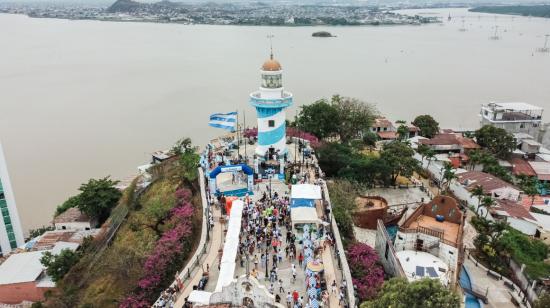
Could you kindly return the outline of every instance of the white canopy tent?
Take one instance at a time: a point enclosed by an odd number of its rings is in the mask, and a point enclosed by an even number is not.
[[[244,202],[240,200],[234,200],[232,204],[225,241],[222,258],[220,264],[220,271],[219,276],[215,290],[216,293],[222,291],[222,287],[229,285],[234,277],[236,262],[235,263],[239,242],[239,235],[241,231],[241,227],[242,213],[244,205]]]
[[[292,223],[293,225],[300,224],[320,224],[321,222],[317,215],[316,208],[312,207],[297,207],[291,209],[291,215]]]
[[[291,198],[294,199],[312,199],[317,200],[322,199],[321,190],[321,189],[318,185],[310,184],[295,184],[297,185],[292,185],[291,190]]]
[[[198,290],[194,290],[189,294],[188,301],[190,302],[197,305],[208,305],[210,301],[210,298],[212,294],[211,292],[202,291]]]

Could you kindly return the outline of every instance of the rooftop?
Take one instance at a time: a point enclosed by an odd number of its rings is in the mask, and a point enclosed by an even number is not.
[[[518,175],[523,174],[529,176],[535,176],[536,174],[535,172],[529,163],[529,162],[521,158],[512,158],[511,162],[513,166],[512,171],[514,175]]]
[[[449,270],[448,266],[444,261],[433,255],[425,252],[408,250],[398,251],[396,254],[403,269],[409,281],[412,281],[425,278],[439,279],[443,285],[448,285],[448,274]]]
[[[68,209],[67,210],[56,217],[53,219],[54,224],[60,223],[81,222],[89,222],[90,220],[89,216],[81,212],[78,208],[73,207]]]
[[[391,121],[386,118],[376,118],[371,126],[372,127],[393,127],[393,125]]]
[[[525,219],[536,220],[525,207],[520,203],[508,200],[497,200],[497,204],[491,208],[491,212],[492,212],[498,215],[512,217],[516,218]]]
[[[477,185],[481,186],[486,194],[488,194],[497,189],[503,188],[507,187],[519,190],[518,188],[511,184],[502,180],[497,177],[490,174],[478,171],[468,171],[458,174],[457,173],[458,181],[462,184],[466,186],[468,190],[472,190]]]
[[[549,162],[539,161],[530,161],[528,162],[536,174],[537,178],[542,181],[546,181],[550,180],[550,164]]]
[[[436,197],[428,203],[426,203],[418,207],[405,221],[402,226],[402,229],[415,229],[419,232],[428,233],[426,234],[441,238],[456,245],[461,241],[461,232],[463,215],[455,199],[448,196],[440,196],[442,195]],[[443,217],[442,221],[438,221],[436,217]]]
[[[498,110],[522,111],[526,111],[530,110],[535,111],[541,111],[544,109],[543,108],[523,102],[514,102],[500,103],[492,102],[490,103],[482,106],[484,107],[493,109]]]
[[[397,132],[391,131],[385,131],[381,132],[377,132],[377,135],[382,139],[396,139],[397,137]]]
[[[429,229],[437,232],[442,234],[444,240],[454,243],[458,243],[458,236],[460,225],[452,222],[446,221],[441,222],[430,216],[421,215],[408,226],[413,229],[419,227]]]
[[[43,267],[40,260],[44,251],[35,251],[33,252],[29,252],[12,254],[7,260],[0,265],[0,285],[20,283],[34,281],[39,277],[43,270]]]
[[[419,140],[420,144],[431,145],[457,145],[461,146],[466,149],[475,149],[481,147],[471,139],[467,138],[455,133],[441,133],[436,135],[432,139],[427,139]]]

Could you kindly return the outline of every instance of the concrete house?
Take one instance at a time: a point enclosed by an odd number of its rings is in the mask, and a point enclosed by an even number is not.
[[[54,218],[53,222],[56,230],[68,230],[77,231],[86,230],[90,230],[96,227],[96,221],[92,219],[87,215],[83,213],[77,208],[72,207],[74,208],[70,208],[61,214]]]

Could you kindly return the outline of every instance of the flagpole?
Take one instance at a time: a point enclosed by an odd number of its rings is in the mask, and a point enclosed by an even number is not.
[[[245,151],[245,155],[244,153],[245,160],[245,164],[248,164],[247,155],[247,140],[244,141]],[[243,112],[243,133],[245,128],[246,130],[246,113],[244,109]]]
[[[237,112],[237,117],[236,121],[237,129],[237,141],[238,157],[237,157],[239,160],[240,152],[240,146],[239,129],[239,122],[238,109]]]

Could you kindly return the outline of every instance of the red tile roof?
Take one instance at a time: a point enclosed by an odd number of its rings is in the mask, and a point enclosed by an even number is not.
[[[54,218],[53,222],[56,223],[60,223],[79,222],[89,222],[90,220],[89,216],[83,213],[77,208],[73,207],[66,210],[66,211]]]
[[[525,160],[521,158],[514,158],[510,161],[513,166],[512,171],[514,175],[518,175],[523,174],[529,176],[536,176],[535,172],[529,163]]]
[[[468,172],[461,173],[457,175],[458,180],[461,184],[465,185],[467,181],[468,184],[466,185],[468,190],[472,190],[475,186],[480,185],[483,189],[486,194],[488,194],[494,190],[501,188],[508,187],[513,188],[519,190],[518,188],[511,184],[502,180],[497,177],[487,173],[476,171],[466,171]]]
[[[393,126],[391,122],[391,121],[387,120],[389,119],[383,118],[376,118],[371,126],[372,127],[391,127]]]
[[[388,131],[384,132],[379,132],[377,133],[380,138],[383,139],[397,139],[397,133],[392,131]]]
[[[502,211],[507,213],[511,217],[525,219],[536,220],[524,206],[520,203],[508,200],[497,200],[497,204],[491,208],[492,212],[498,211]]]
[[[466,149],[471,149],[480,148],[480,146],[475,143],[472,139],[466,138],[456,134],[452,133],[441,133],[436,135],[430,139],[425,139],[418,141],[422,144],[431,145],[459,145]]]

